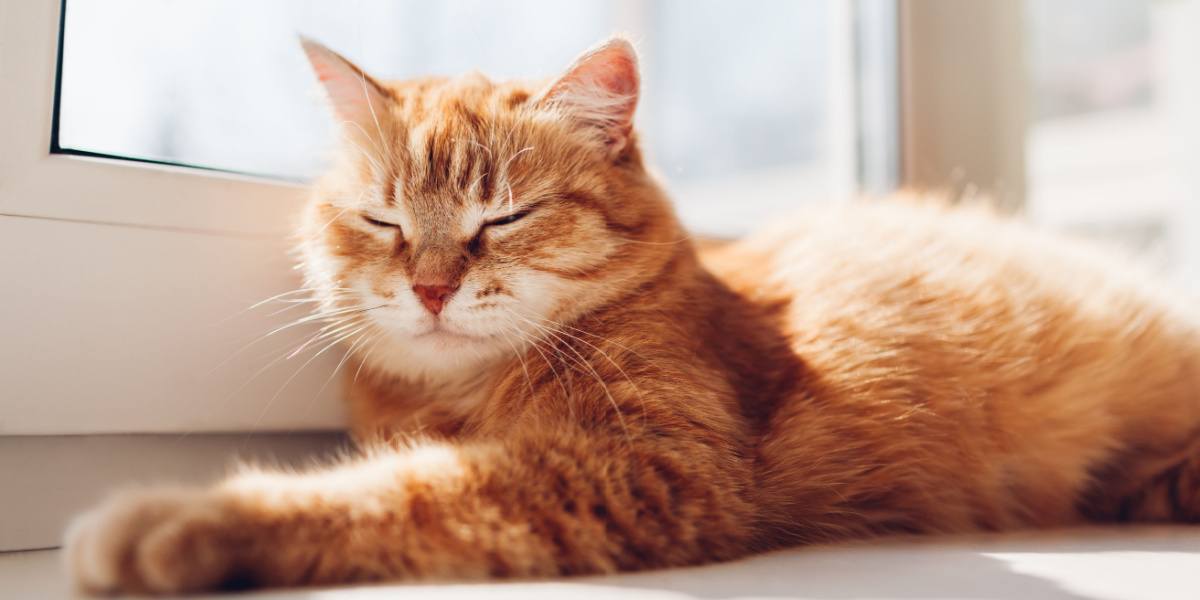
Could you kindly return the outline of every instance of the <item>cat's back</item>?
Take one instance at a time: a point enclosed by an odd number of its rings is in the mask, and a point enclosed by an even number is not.
[[[1062,489],[1079,487],[1111,449],[1128,443],[1131,427],[1179,440],[1173,429],[1200,416],[1200,330],[1185,304],[1112,255],[976,210],[897,202],[875,202],[813,210],[738,243],[702,252],[704,263],[737,292],[758,302],[786,306],[780,326],[805,373],[792,397],[783,399],[768,433],[764,453],[782,490],[792,473],[788,456],[827,440],[830,453],[850,452],[831,464],[887,464],[894,472],[881,479],[888,486],[906,477],[964,512],[943,511],[943,530],[971,528],[983,514],[996,526],[1029,521],[1062,522],[1074,511]]]
[[[1131,339],[1154,333],[1196,334],[1196,316],[1183,297],[1169,293],[1161,283],[1113,251],[1035,229],[1015,219],[997,216],[982,208],[958,208],[937,204],[898,200],[860,203],[808,210],[735,244],[701,250],[704,263],[734,290],[758,301],[788,304],[786,326],[794,340],[848,336],[869,344],[926,341],[920,346],[936,346],[951,342],[965,353],[970,349],[1008,359],[1040,349],[1055,354],[1067,348],[1053,346],[1108,336]]]

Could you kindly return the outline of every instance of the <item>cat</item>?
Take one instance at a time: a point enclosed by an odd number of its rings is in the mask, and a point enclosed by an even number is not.
[[[376,581],[560,576],[702,564],[795,545],[895,534],[995,531],[1109,521],[1200,521],[1200,326],[1188,303],[1106,255],[981,211],[904,201],[851,203],[810,211],[739,242],[708,246],[692,241],[642,157],[633,121],[640,88],[636,52],[627,40],[615,37],[591,49],[549,84],[495,83],[480,74],[384,83],[312,40],[302,44],[346,133],[339,164],[316,184],[301,232],[304,273],[330,325],[323,340],[344,339],[354,360],[347,393],[361,455],[303,474],[249,468],[210,488],[144,488],[117,494],[72,524],[64,550],[72,579],[87,592],[174,593],[244,586],[288,586]],[[747,199],[729,197],[730,212]]]

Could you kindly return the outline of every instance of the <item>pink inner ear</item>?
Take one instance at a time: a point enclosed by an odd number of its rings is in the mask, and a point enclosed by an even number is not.
[[[633,56],[621,50],[611,49],[603,52],[599,55],[592,57],[588,65],[594,71],[591,75],[595,82],[612,93],[623,95],[635,95],[638,90],[638,78],[636,62]]]
[[[618,39],[611,41],[599,48],[591,51],[578,59],[574,65],[552,86],[549,96],[553,97],[563,93],[585,94],[589,91],[614,96],[637,96],[639,86],[636,53],[627,41]]]
[[[375,129],[375,122],[382,113],[385,97],[374,82],[367,77],[360,69],[341,56],[322,45],[306,38],[302,38],[301,43],[316,76],[325,89],[332,106],[340,118],[356,124],[361,128],[368,125]]]
[[[618,149],[623,147],[631,129],[639,91],[639,79],[636,54],[629,42],[623,39],[615,39],[583,55],[560,79],[550,86],[544,97],[546,103],[558,107],[584,125],[597,128],[608,146]]]

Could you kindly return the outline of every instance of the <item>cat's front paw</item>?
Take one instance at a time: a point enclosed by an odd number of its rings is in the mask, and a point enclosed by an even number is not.
[[[233,583],[236,573],[236,553],[244,542],[245,531],[241,530],[228,505],[209,492],[191,489],[156,488],[128,491],[115,495],[95,509],[76,518],[67,532],[64,551],[69,575],[79,589],[91,593],[179,593],[214,589]]]

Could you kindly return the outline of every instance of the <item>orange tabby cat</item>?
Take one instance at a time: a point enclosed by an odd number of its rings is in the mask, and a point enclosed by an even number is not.
[[[481,75],[382,84],[315,42],[304,46],[348,134],[341,165],[318,184],[303,229],[304,267],[331,323],[328,340],[344,335],[362,367],[350,389],[356,433],[367,448],[358,459],[305,474],[247,471],[208,489],[148,489],[118,495],[73,526],[66,551],[72,576],[87,591],[178,592],[242,585],[275,586],[404,579],[546,576],[664,567],[725,560],[781,546],[899,532],[953,532],[1067,525],[1089,520],[1199,520],[1200,516],[1200,329],[1193,315],[1127,270],[1078,247],[981,214],[889,202],[829,209],[700,257],[644,163],[632,124],[640,82],[630,43],[616,38],[587,53],[549,86],[491,82]]]

